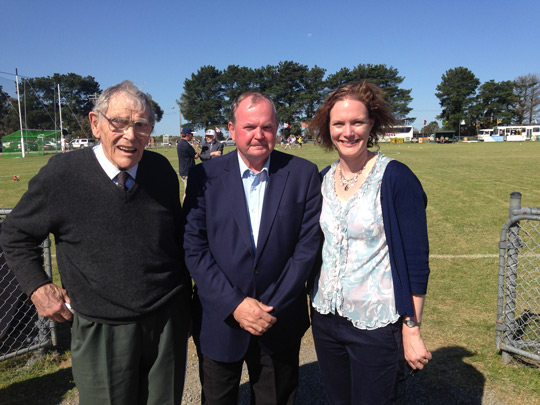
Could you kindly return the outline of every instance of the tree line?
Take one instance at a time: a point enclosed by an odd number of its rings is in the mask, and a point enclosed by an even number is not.
[[[458,67],[448,70],[442,75],[441,82],[436,89],[436,94],[442,109],[441,113],[437,118],[442,120],[444,129],[459,131],[467,135],[475,135],[478,129],[487,128],[492,128],[498,125],[529,124],[537,122],[540,114],[540,77],[536,74],[528,74],[519,76],[514,80],[509,80],[498,82],[490,80],[482,84],[472,71],[464,67]],[[461,125],[464,120],[466,125]]]
[[[350,69],[345,67],[336,72],[327,75],[327,70],[317,66],[311,67],[291,61],[283,61],[278,64],[252,68],[230,65],[222,70],[210,65],[204,66],[184,81],[182,94],[177,102],[186,124],[197,129],[203,129],[226,125],[229,120],[231,103],[240,94],[249,90],[256,90],[266,94],[274,100],[280,121],[291,126],[286,132],[301,133],[301,122],[309,122],[328,93],[342,85],[363,80],[368,80],[378,85],[384,90],[387,101],[396,118],[406,123],[417,119],[410,116],[411,89],[402,88],[403,78],[395,67],[378,64],[360,64]],[[436,90],[442,113],[436,118],[442,120],[443,129],[461,130],[463,134],[474,135],[479,128],[491,128],[497,125],[522,124],[536,122],[540,113],[540,77],[536,74],[527,74],[512,80],[497,82],[490,80],[482,84],[470,70],[464,67],[458,67],[445,71]],[[93,102],[101,92],[99,84],[92,76],[83,77],[74,73],[56,74],[50,77],[25,78],[21,84],[23,127],[30,129],[59,129],[58,102],[57,88],[59,83],[62,107],[63,127],[69,138],[89,137],[91,132],[87,117],[93,106]],[[0,136],[19,130],[19,119],[16,99],[10,97],[0,86]],[[431,133],[440,128],[438,123],[434,121],[423,127],[425,133]],[[164,111],[149,95],[159,122]]]
[[[60,102],[62,110],[62,127],[68,140],[79,138],[90,138],[91,132],[88,115],[94,106],[94,102],[102,91],[98,82],[91,76],[83,77],[74,73],[62,74],[56,73],[52,76],[31,78],[22,78],[19,88],[21,95],[21,106],[22,124],[24,129],[60,130],[60,117],[58,105],[58,84],[60,88]],[[12,97],[0,87],[0,137],[20,130],[20,123],[17,99]],[[164,113],[160,106],[149,95],[156,117],[156,121],[160,121]]]
[[[361,64],[351,69],[344,68],[326,77],[326,69],[317,66],[311,67],[291,61],[283,61],[276,65],[269,65],[258,68],[241,67],[237,65],[229,65],[225,70],[220,70],[213,66],[204,66],[184,81],[183,93],[177,101],[182,115],[189,125],[197,129],[210,128],[214,126],[223,126],[229,121],[231,102],[239,95],[252,89],[264,93],[274,100],[280,121],[291,125],[290,132],[299,134],[301,123],[310,121],[318,107],[330,91],[344,84],[364,80],[370,80],[384,89],[387,101],[396,118],[400,120],[415,120],[408,115],[412,109],[408,106],[412,100],[411,89],[404,89],[400,87],[404,79],[395,68],[384,65]]]

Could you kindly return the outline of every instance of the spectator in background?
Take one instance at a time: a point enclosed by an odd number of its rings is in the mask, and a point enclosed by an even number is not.
[[[185,197],[185,193],[189,171],[195,164],[195,159],[199,158],[199,155],[194,148],[198,147],[194,143],[195,147],[191,143],[193,139],[193,133],[194,133],[190,127],[184,127],[181,132],[181,139],[177,145],[177,152],[179,163],[179,173],[180,177],[183,181],[184,185],[184,199]]]
[[[297,141],[299,149],[302,149],[303,143],[303,139],[301,135],[298,135],[297,137]]]
[[[216,157],[222,156],[224,147],[222,143],[216,140],[216,132],[221,134],[221,130],[217,127],[216,130],[208,129],[205,134],[205,144],[202,146],[200,154],[199,154],[201,161],[206,161]]]

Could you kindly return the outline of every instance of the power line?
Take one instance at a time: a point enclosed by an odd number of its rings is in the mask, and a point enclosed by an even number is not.
[[[0,71],[0,74],[4,74],[12,76],[17,76],[17,75],[17,74],[13,73],[5,72]],[[20,75],[18,75],[19,76],[19,77],[28,79],[32,77],[30,77]]]

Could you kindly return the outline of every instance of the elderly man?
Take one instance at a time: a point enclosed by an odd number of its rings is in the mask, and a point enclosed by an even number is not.
[[[308,161],[274,150],[278,125],[275,108],[272,100],[262,94],[250,92],[240,96],[232,105],[229,130],[237,146],[237,151],[198,165],[190,172],[185,205],[187,219],[184,243],[187,265],[195,282],[194,317],[194,338],[198,348],[203,404],[236,404],[242,367],[245,360],[249,371],[251,392],[254,403],[275,404],[293,404],[297,390],[300,341],[309,324],[305,284],[312,270],[320,240],[318,220],[321,203],[318,168]]]
[[[184,265],[182,244],[183,218],[179,198],[178,176],[165,157],[144,149],[156,120],[147,96],[127,80],[102,92],[89,117],[93,134],[101,143],[96,147],[58,155],[52,158],[30,182],[28,190],[5,221],[1,236],[1,240],[9,265],[41,315],[57,321],[72,321],[72,369],[82,404],[175,404],[181,401],[185,371],[186,347],[189,327],[191,284]],[[63,288],[51,283],[42,268],[38,245],[51,232],[55,238],[58,266]]]
[[[216,130],[208,129],[205,134],[205,144],[201,147],[200,157],[201,161],[204,161],[221,156],[222,156],[224,147],[222,143],[216,140],[216,132],[221,132],[219,128],[216,128]]]

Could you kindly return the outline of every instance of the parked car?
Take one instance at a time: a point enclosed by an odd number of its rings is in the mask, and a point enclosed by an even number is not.
[[[94,141],[91,139],[86,138],[83,138],[79,139],[75,139],[71,141],[71,146],[73,149],[77,149],[94,146]]]
[[[49,151],[53,150],[55,151],[60,149],[60,144],[59,142],[51,141],[47,141],[43,146],[44,150]]]
[[[227,139],[221,142],[223,145],[228,146],[236,146],[236,144],[234,140],[230,137],[227,138]]]
[[[24,142],[24,146],[25,152],[38,151],[39,149],[39,144],[36,142],[27,140]],[[17,149],[20,151],[22,149],[21,147],[21,143],[18,143]]]

